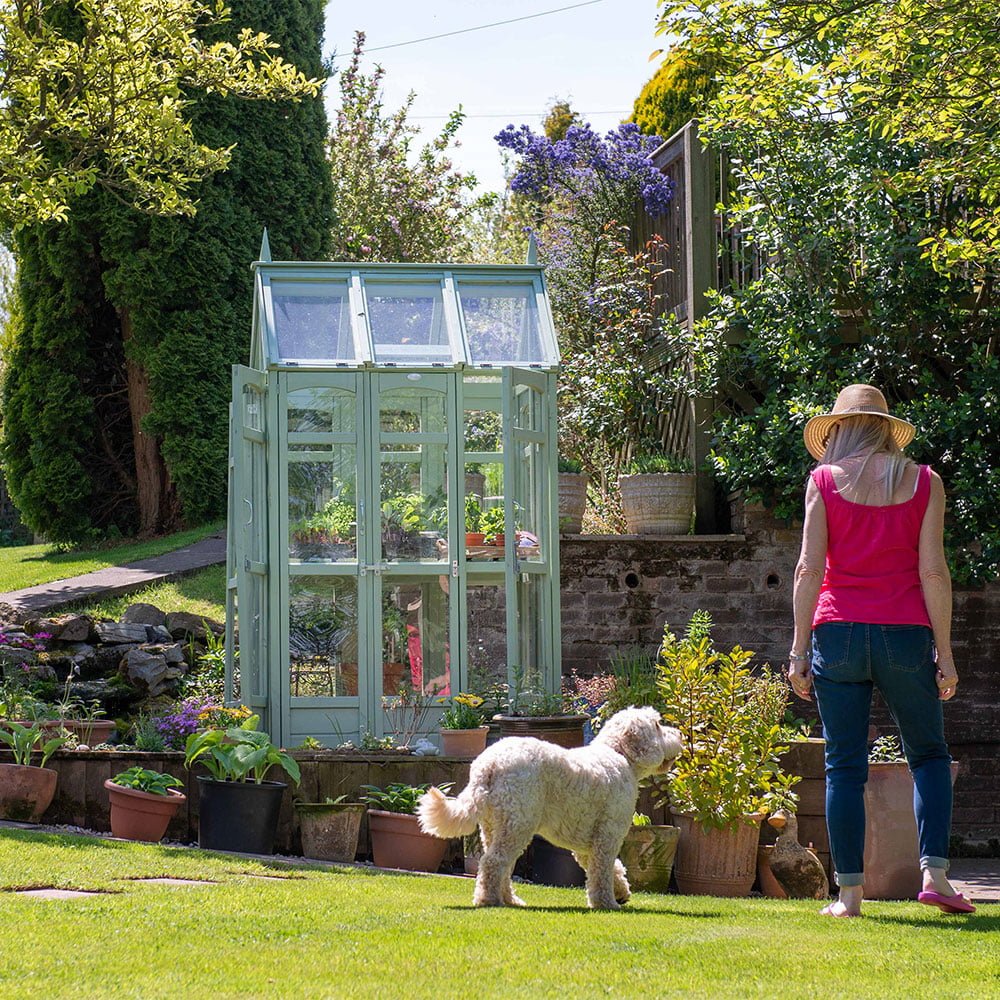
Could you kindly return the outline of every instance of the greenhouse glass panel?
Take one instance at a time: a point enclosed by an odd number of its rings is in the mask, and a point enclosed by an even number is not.
[[[451,689],[449,627],[450,618],[449,595],[449,578],[446,574],[386,581],[383,585],[382,620],[383,697],[397,696],[405,687],[429,695],[448,695]]]
[[[497,363],[540,364],[546,361],[542,345],[535,288],[533,284],[487,284],[460,282],[458,287],[470,357],[472,364]]]
[[[327,281],[323,283],[274,279],[270,285],[276,338],[279,358],[283,360],[355,360],[357,356],[351,331],[349,309],[349,294],[347,282]]]
[[[444,315],[442,291],[440,284],[394,283],[390,284],[380,282],[365,284],[366,303],[376,363],[451,363],[453,356]]]
[[[288,615],[289,655],[289,688],[292,697],[356,697],[358,693],[358,605],[357,582],[354,577],[311,577],[292,577],[290,584]]]

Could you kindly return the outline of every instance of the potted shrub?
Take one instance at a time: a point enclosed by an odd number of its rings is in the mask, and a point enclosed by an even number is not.
[[[75,738],[79,744],[89,746],[107,742],[116,728],[115,722],[101,718],[104,714],[99,701],[95,700],[86,703],[72,692],[72,684],[79,672],[79,666],[74,664],[67,676],[62,696],[51,710],[51,717],[41,721],[42,728],[46,730]]]
[[[489,728],[484,722],[482,708],[484,699],[474,694],[460,693],[452,698],[450,706],[442,713],[440,724],[440,735],[442,754],[450,756],[474,757],[485,749]],[[442,703],[446,703],[448,699],[442,699]]]
[[[586,507],[589,476],[583,472],[582,463],[577,460],[560,456],[558,460],[558,515],[559,531],[568,534],[579,534],[582,529],[582,520]]]
[[[368,805],[368,816],[374,864],[378,867],[415,871],[436,872],[444,859],[447,841],[423,832],[415,813],[418,799],[429,789],[430,784],[412,785],[401,783],[390,783],[384,789],[371,785],[362,786],[365,793],[360,799]],[[451,783],[439,787],[444,791],[450,790]]]
[[[489,508],[482,512],[480,519],[480,528],[484,535],[484,543],[502,548],[504,544],[505,528],[505,509],[501,505]]]
[[[199,846],[208,849],[264,854],[272,853],[280,806],[287,782],[265,781],[265,776],[273,766],[281,767],[297,783],[300,776],[299,764],[289,755],[275,746],[266,733],[256,730],[260,718],[253,714],[239,726],[225,729],[209,729],[191,734],[186,740],[185,767],[190,768],[200,761],[209,772],[209,776],[199,776]]]
[[[694,510],[696,478],[692,471],[690,462],[671,455],[642,455],[628,463],[618,481],[621,495],[622,509],[628,531],[635,534],[688,534]]]
[[[476,495],[468,494],[465,498],[465,547],[483,546],[486,536],[481,527],[481,522],[483,513],[479,499]]]
[[[308,858],[339,862],[353,862],[356,858],[361,820],[365,810],[364,803],[346,801],[347,795],[341,795],[333,799],[328,797],[322,802],[295,801],[294,805],[300,827],[303,855]]]
[[[875,739],[869,753],[868,779],[865,788],[866,833],[864,859],[864,894],[866,899],[913,899],[922,888],[917,830],[913,809],[914,787],[912,776],[896,736],[891,735]],[[958,770],[957,761],[951,764],[953,782]]]
[[[171,820],[180,806],[186,803],[186,796],[175,789],[183,788],[183,782],[171,775],[135,766],[105,781],[104,786],[109,792],[112,835],[119,838],[140,841],[157,842],[163,837]]]
[[[0,764],[0,819],[33,823],[38,823],[53,799],[58,776],[56,771],[45,767],[52,754],[67,742],[64,737],[52,736],[36,723],[29,727],[16,722],[9,722],[0,731],[0,740],[11,748],[15,762]],[[36,766],[31,763],[32,755],[40,752],[40,761]]]
[[[628,880],[632,889],[650,892],[667,893],[669,888],[674,859],[681,830],[676,826],[652,824],[647,815],[635,813],[633,817],[633,823],[626,835],[619,856],[626,868]]]
[[[681,892],[725,896],[747,896],[754,880],[760,825],[765,815],[781,807],[793,809],[798,797],[790,790],[799,778],[783,771],[778,757],[786,750],[780,724],[786,709],[788,690],[783,678],[767,672],[756,675],[747,667],[754,654],[737,646],[727,653],[717,651],[711,642],[711,616],[700,611],[693,616],[683,639],[678,639],[666,628],[657,661],[658,682],[664,701],[664,722],[680,730],[685,748],[673,764],[665,785],[672,814],[681,833],[673,872]]]
[[[539,678],[518,668],[514,672],[514,681],[505,710],[494,715],[493,720],[498,724],[500,736],[528,736],[548,741],[567,748],[576,747],[584,745],[585,726],[589,720],[587,715],[578,711],[576,705],[562,692],[548,692],[542,687]]]

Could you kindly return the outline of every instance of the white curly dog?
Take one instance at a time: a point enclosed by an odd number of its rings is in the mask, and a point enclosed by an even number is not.
[[[472,764],[469,782],[457,798],[449,798],[433,787],[419,801],[417,813],[423,830],[447,839],[472,833],[478,823],[484,851],[480,862],[474,896],[474,906],[526,905],[513,892],[511,877],[515,863],[536,833],[558,846],[570,849],[585,872],[588,905],[596,909],[616,909],[630,897],[624,868],[617,856],[634,812],[640,779],[664,769],[682,750],[680,733],[663,725],[655,708],[630,708],[612,715],[589,746],[569,750],[534,738],[508,737],[487,748]]]

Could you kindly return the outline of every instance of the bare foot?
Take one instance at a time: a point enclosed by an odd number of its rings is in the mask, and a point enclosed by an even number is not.
[[[847,907],[849,906],[841,900],[837,900],[825,906],[821,911],[821,915],[846,918],[861,917],[860,906],[856,909]]]
[[[923,883],[922,887],[923,891],[933,891],[945,896],[954,896],[956,892],[946,875],[945,869],[939,868],[927,868],[923,870]]]

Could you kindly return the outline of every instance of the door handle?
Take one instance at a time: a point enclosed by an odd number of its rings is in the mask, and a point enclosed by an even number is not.
[[[249,510],[248,519],[245,523],[245,526],[249,526],[253,521],[253,505],[251,501],[247,498],[243,498],[243,502],[248,506]]]

